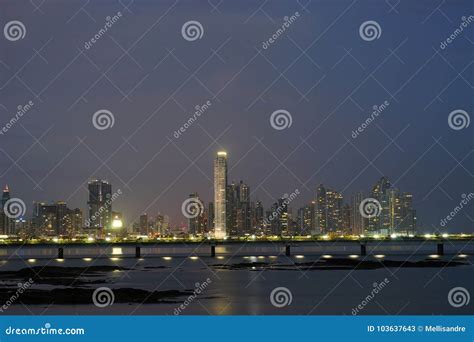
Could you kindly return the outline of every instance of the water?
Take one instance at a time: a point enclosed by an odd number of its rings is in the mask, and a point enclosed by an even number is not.
[[[143,251],[143,258],[137,259],[124,257],[134,252],[134,247],[122,247],[121,254],[111,255],[112,250],[95,247],[81,247],[67,248],[68,252],[74,251],[75,258],[71,259],[59,260],[52,258],[57,250],[53,248],[28,247],[16,253],[22,257],[0,261],[0,272],[17,270],[34,266],[84,267],[97,266],[119,266],[129,269],[104,272],[89,278],[100,282],[80,287],[92,289],[105,286],[115,290],[123,288],[143,289],[151,291],[180,290],[195,290],[196,286],[208,282],[208,286],[195,298],[183,304],[189,295],[176,298],[170,303],[150,304],[128,303],[116,303],[101,309],[91,303],[78,305],[59,305],[52,303],[41,305],[21,305],[21,297],[2,314],[88,314],[92,315],[117,314],[174,315],[182,303],[185,308],[178,311],[181,315],[284,315],[288,314],[341,315],[351,315],[356,307],[366,301],[359,314],[402,314],[407,315],[474,314],[473,304],[456,308],[448,303],[448,292],[455,287],[463,287],[474,295],[472,256],[472,244],[457,242],[450,246],[445,246],[447,254],[435,260],[456,260],[464,262],[465,266],[424,268],[420,267],[410,268],[398,267],[356,270],[352,269],[336,270],[305,270],[293,264],[311,263],[322,259],[320,253],[330,254],[333,259],[349,259],[349,255],[359,252],[358,246],[351,244],[312,247],[304,244],[299,247],[293,247],[291,258],[283,255],[281,246],[262,244],[250,246],[242,244],[218,247],[218,258],[204,256],[208,251],[208,245],[197,253],[194,247],[165,246]],[[384,253],[386,260],[398,260],[417,261],[426,259],[435,252],[432,245],[404,246],[395,244],[384,249],[368,249],[369,253]],[[276,287],[286,287],[291,293],[291,303],[280,308],[273,305],[270,296]],[[51,289],[62,286],[43,284],[33,284],[31,289]],[[382,282],[387,284],[367,302],[366,298]],[[267,264],[288,266],[283,270],[268,269]],[[168,257],[153,257],[148,254],[168,252]],[[449,250],[468,254],[459,259],[459,254],[448,254]],[[17,280],[3,281],[3,285],[15,285]],[[217,265],[233,265],[235,269],[226,269]],[[202,254],[193,258],[181,256],[187,254]],[[379,260],[370,254],[366,260]],[[243,263],[252,264],[239,269]]]

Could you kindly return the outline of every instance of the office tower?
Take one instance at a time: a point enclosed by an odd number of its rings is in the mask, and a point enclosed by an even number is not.
[[[367,219],[369,232],[385,235],[393,234],[404,235],[414,234],[416,227],[416,212],[413,208],[413,196],[408,193],[401,194],[397,188],[393,188],[386,177],[382,177],[374,186],[372,190],[372,197],[379,201],[381,208],[380,214],[373,218]]]
[[[334,190],[326,189],[327,213],[328,220],[328,224],[327,231],[330,233],[336,233],[338,234],[343,232],[343,198],[342,194]]]
[[[416,211],[413,207],[413,195],[409,193],[403,193],[401,196],[401,213],[400,215],[401,219],[400,226],[396,232],[400,234],[405,235],[415,234],[416,230]]]
[[[313,235],[320,234],[317,223],[317,202],[316,200],[312,200],[309,206],[310,214],[309,212],[310,222],[310,234]]]
[[[342,194],[338,192],[325,187],[321,184],[317,189],[316,196],[316,215],[317,229],[321,234],[336,233],[343,233],[343,198]]]
[[[404,235],[414,234],[416,227],[416,213],[412,206],[413,198],[412,194],[406,193],[400,194],[397,188],[392,188],[387,191],[387,196],[389,200],[389,219],[390,221],[389,234]]]
[[[215,212],[214,217],[214,234],[215,238],[219,239],[223,239],[227,234],[226,220],[227,220],[226,210],[227,188],[227,153],[222,151],[218,152],[214,162],[214,208]]]
[[[202,224],[203,226],[204,216],[204,212],[201,212],[202,208],[196,210],[196,215],[197,216],[188,218],[188,234],[195,236],[203,233]],[[190,203],[198,203],[202,202],[200,201],[198,193],[194,192],[189,195],[189,198],[194,200]]]
[[[168,215],[163,215],[163,219],[162,228],[163,234],[166,236],[170,234],[170,229],[169,225],[170,219]]]
[[[251,229],[251,219],[252,221],[250,202],[250,188],[241,180],[239,184],[233,183],[227,186],[227,204],[226,208],[227,218],[227,235],[232,236],[242,236],[247,233],[250,233]]]
[[[327,205],[326,190],[321,183],[316,190],[316,223],[317,229],[320,234],[326,234],[328,229],[328,224]]]
[[[164,217],[163,215],[159,213],[156,217],[155,220],[155,231],[161,236],[162,236],[166,235],[163,229]]]
[[[214,230],[214,221],[215,219],[214,214],[215,216],[214,202],[210,201],[208,205],[208,214],[207,227],[207,231],[209,232],[213,232]]]
[[[148,229],[149,225],[148,216],[145,212],[144,214],[140,215],[139,222],[139,231],[141,235],[147,235],[148,233]]]
[[[313,224],[314,220],[314,215],[313,202],[311,204],[300,208],[299,207],[296,223],[297,228],[294,235],[299,235],[301,236],[306,235],[310,235],[314,234]]]
[[[250,197],[250,187],[242,181],[240,181],[239,186],[239,193],[240,197],[239,199],[240,213],[241,217],[239,221],[240,222],[239,229],[240,234],[247,234],[251,233],[252,229],[252,217]]]
[[[386,191],[387,202],[388,204],[387,219],[389,223],[388,228],[386,234],[394,234],[399,229],[401,222],[401,203],[398,189],[392,188]]]
[[[353,194],[351,198],[351,207],[350,226],[352,235],[362,235],[365,233],[366,223],[367,219],[362,216],[360,210],[360,203],[366,198],[362,192],[358,192]]]
[[[89,192],[89,199],[88,203],[89,207],[89,218],[87,222],[89,228],[101,230],[104,229],[109,229],[111,226],[112,214],[112,188],[111,184],[103,180],[94,180],[89,182],[88,186]]]
[[[71,224],[70,234],[74,235],[82,233],[82,230],[84,222],[84,215],[82,214],[82,210],[78,208],[74,208],[76,209],[70,209],[68,212],[70,218]]]
[[[298,230],[296,235],[304,235],[303,231],[304,232],[306,231],[305,212],[305,207],[302,207],[298,209],[297,220],[297,230]]]
[[[82,210],[78,209],[68,209],[66,202],[58,201],[57,202],[48,204],[43,202],[35,202],[34,205],[33,222],[36,232],[41,235],[50,236],[66,236],[71,237],[80,232],[82,228],[83,220]]]
[[[390,181],[385,177],[381,177],[377,183],[373,187],[371,196],[379,202],[382,209],[379,215],[368,219],[368,231],[371,233],[383,234],[385,235],[389,234],[391,224],[388,191],[391,187]]]
[[[261,201],[257,201],[255,204],[253,212],[253,217],[254,215],[253,222],[253,230],[257,233],[265,235],[264,224],[264,213],[265,213],[263,205]]]
[[[239,210],[240,189],[238,185],[233,182],[231,184],[227,185],[226,190],[226,228],[227,226],[226,234],[230,236],[237,236],[239,235],[237,223],[237,216],[240,215]]]
[[[351,232],[350,226],[351,222],[351,208],[349,204],[344,204],[342,208],[342,220],[341,233],[344,234],[350,234]]]
[[[272,205],[271,210],[267,212],[265,221],[270,234],[278,236],[288,236],[290,233],[289,229],[290,227],[290,219],[288,211],[288,204],[286,198],[280,198]]]
[[[5,206],[6,202],[10,199],[10,191],[8,185],[5,185],[2,196],[1,205],[2,206],[0,212],[0,234],[5,235],[9,235],[13,234],[14,226],[14,220],[6,215],[5,212]]]

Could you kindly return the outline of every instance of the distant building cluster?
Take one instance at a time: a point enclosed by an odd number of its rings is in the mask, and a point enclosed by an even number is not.
[[[290,207],[291,202],[300,194],[297,188],[292,194],[286,194],[274,202],[269,208],[264,208],[262,201],[252,201],[250,197],[250,187],[242,181],[238,183],[233,182],[229,184],[227,180],[227,153],[222,151],[217,153],[214,163],[214,201],[208,203],[207,207],[202,205],[203,209],[199,215],[188,220],[188,234],[195,236],[213,236],[217,238],[232,237],[239,237],[248,235],[265,236],[350,235],[392,235],[407,236],[416,233],[416,212],[413,206],[413,196],[409,193],[403,193],[391,185],[388,179],[383,177],[375,184],[369,194],[359,192],[351,196],[349,203],[345,202],[342,193],[326,187],[322,184],[317,187],[314,199],[306,205],[295,210]],[[375,200],[380,209],[374,217],[364,217],[361,211],[361,203],[368,198]],[[203,204],[197,193],[192,193],[190,197]]]
[[[412,194],[400,191],[392,186],[388,178],[382,177],[367,194],[360,192],[353,194],[346,202],[342,193],[321,184],[315,189],[314,198],[304,206],[294,209],[292,203],[300,194],[298,189],[277,199],[270,207],[266,208],[260,200],[251,201],[251,188],[244,181],[228,183],[227,152],[219,151],[214,161],[214,200],[205,204],[197,192],[191,193],[185,203],[191,203],[191,214],[187,216],[187,226],[171,226],[169,216],[159,213],[155,217],[145,213],[140,216],[138,221],[125,226],[122,213],[113,210],[112,205],[122,194],[120,188],[114,193],[110,183],[104,180],[93,180],[88,183],[88,211],[85,218],[82,209],[68,207],[66,202],[60,201],[51,203],[33,202],[33,214],[31,219],[25,219],[24,215],[13,218],[5,213],[5,209],[0,212],[0,236],[19,236],[28,238],[45,237],[63,237],[67,238],[94,237],[100,238],[115,237],[141,237],[145,238],[166,237],[196,237],[221,239],[247,236],[264,237],[276,236],[281,237],[326,235],[331,236],[353,235],[382,236],[394,235],[405,236],[415,234],[417,221]],[[372,203],[375,215],[364,215],[361,206],[369,199]],[[10,189],[6,185],[2,197],[2,209],[10,199]]]

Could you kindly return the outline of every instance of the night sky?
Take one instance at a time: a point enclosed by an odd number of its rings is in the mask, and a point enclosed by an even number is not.
[[[463,110],[473,119],[474,51],[474,20],[444,50],[439,47],[463,22],[462,16],[474,15],[472,0],[442,1],[357,1],[336,0],[316,1],[129,1],[0,1],[0,27],[15,19],[22,22],[27,30],[24,38],[13,42],[0,35],[0,127],[14,117],[17,106],[33,101],[35,106],[0,137],[0,183],[10,185],[11,195],[25,200],[30,215],[33,201],[66,200],[70,207],[86,208],[88,179],[105,178],[124,193],[113,205],[114,210],[123,212],[128,224],[144,212],[154,216],[159,212],[169,215],[173,224],[185,223],[180,204],[196,190],[205,203],[213,199],[213,159],[220,148],[228,152],[229,180],[243,180],[251,187],[253,200],[260,199],[268,207],[275,199],[298,189],[302,194],[290,205],[295,209],[313,199],[319,183],[342,192],[347,200],[354,191],[368,191],[383,174],[402,191],[412,192],[422,231],[434,230],[466,194],[473,192],[474,157],[473,150],[473,123],[460,130],[451,129],[447,118],[453,110]],[[449,232],[474,232],[474,203],[470,204],[447,225]],[[114,115],[114,126],[104,130],[95,129],[92,120],[95,111],[106,109]],[[291,113],[292,125],[276,131],[269,122],[272,112],[282,109]],[[194,20],[203,26],[202,38],[192,41],[182,38],[182,24]],[[377,21],[381,36],[368,42],[360,37],[359,28],[365,21]],[[371,114],[373,105],[390,104],[355,140],[351,135]],[[195,105],[212,104],[178,139],[173,135],[193,114]],[[106,18],[120,11],[122,15],[88,50],[84,46],[106,23]],[[285,16],[290,16],[300,14],[266,50],[262,45],[282,26]]]

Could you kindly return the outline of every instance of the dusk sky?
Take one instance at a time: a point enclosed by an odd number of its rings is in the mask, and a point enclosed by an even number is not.
[[[123,192],[112,208],[123,213],[128,224],[145,212],[154,217],[159,212],[169,215],[173,224],[185,224],[180,205],[193,192],[198,192],[205,204],[213,199],[213,160],[218,150],[228,151],[229,181],[244,181],[251,187],[253,201],[259,199],[267,207],[279,197],[298,189],[301,193],[291,205],[293,211],[313,199],[319,183],[344,193],[346,202],[355,191],[368,192],[381,176],[387,176],[399,190],[413,193],[419,225],[433,231],[462,199],[461,195],[474,192],[473,123],[463,129],[451,129],[447,116],[455,110],[465,110],[468,119],[473,119],[474,53],[474,20],[443,49],[439,46],[474,12],[472,0],[448,1],[351,1],[229,1],[39,1],[0,0],[0,27],[13,20],[22,21],[27,32],[23,39],[11,41],[0,35],[0,129],[15,116],[17,106],[33,101],[34,106],[0,137],[0,183],[10,185],[11,195],[25,200],[30,215],[33,201],[67,200],[69,206],[87,210],[87,181],[95,178],[106,179]],[[448,232],[474,232],[474,206],[472,202],[447,225]],[[114,126],[101,131],[93,126],[93,114],[103,109],[113,113]],[[291,113],[292,125],[279,131],[269,123],[273,112],[283,109]],[[376,21],[381,29],[379,39],[363,40],[358,30],[365,21]],[[195,20],[203,26],[202,38],[190,41],[183,38],[182,25]],[[212,104],[178,139],[173,135],[193,114],[195,105]],[[122,15],[88,50],[85,45],[106,25],[106,18],[120,11]],[[372,115],[372,107],[390,103],[355,139],[352,133]],[[283,25],[285,16],[297,18],[266,49],[262,46]]]

